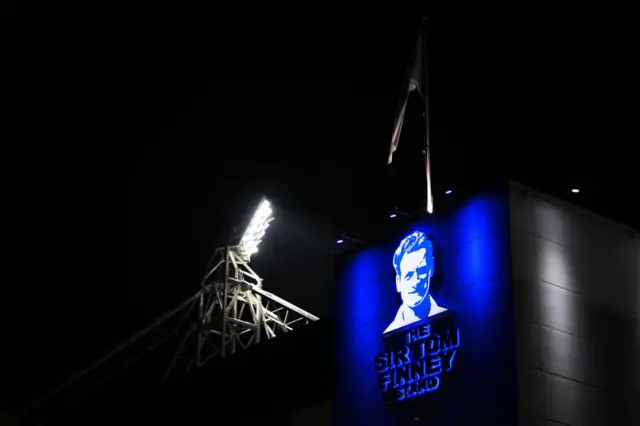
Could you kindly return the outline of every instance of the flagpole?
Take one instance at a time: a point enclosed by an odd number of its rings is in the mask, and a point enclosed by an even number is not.
[[[426,210],[429,214],[433,213],[433,200],[431,183],[431,179],[430,128],[429,101],[428,84],[427,51],[426,40],[427,22],[427,18],[423,17],[422,22],[422,62],[422,75],[424,96],[425,108],[425,145],[423,153],[425,158],[425,166],[427,189]]]

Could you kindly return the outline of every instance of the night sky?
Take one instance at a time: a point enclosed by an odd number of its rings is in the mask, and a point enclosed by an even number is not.
[[[394,166],[386,166],[394,113],[420,13],[415,11],[349,14],[299,10],[249,17],[202,9],[198,21],[174,18],[172,11],[125,25],[114,22],[92,32],[70,32],[60,39],[41,38],[41,49],[49,52],[31,81],[37,88],[28,100],[36,112],[23,130],[31,136],[20,147],[25,163],[17,178],[24,186],[16,212],[27,222],[20,247],[26,261],[20,265],[18,301],[19,337],[12,350],[20,360],[6,364],[11,373],[1,405],[15,408],[92,361],[136,330],[196,291],[209,256],[234,230],[240,230],[262,195],[268,195],[276,207],[276,219],[252,265],[264,276],[267,289],[322,317],[331,314],[332,258],[336,236],[343,232],[363,240],[394,205],[408,211],[419,210],[424,194],[420,100],[413,97]],[[635,198],[637,129],[632,126],[636,105],[631,27],[622,22],[543,18],[431,17],[429,32],[430,87],[432,95],[433,168],[437,210],[445,188],[454,187],[473,191],[488,180],[509,176],[639,228]],[[582,190],[576,197],[568,191],[575,186]]]

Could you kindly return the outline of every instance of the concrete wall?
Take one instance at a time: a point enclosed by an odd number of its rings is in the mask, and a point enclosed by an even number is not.
[[[510,191],[512,267],[516,329],[517,377],[519,396],[519,424],[540,426],[561,425],[640,425],[640,240],[631,236],[632,230],[562,202],[513,184]]]

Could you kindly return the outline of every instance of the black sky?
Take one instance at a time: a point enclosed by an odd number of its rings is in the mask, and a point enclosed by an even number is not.
[[[3,400],[3,405],[18,405],[92,360],[142,325],[195,291],[207,259],[263,193],[272,198],[283,217],[264,244],[269,257],[256,258],[270,290],[314,312],[330,313],[331,250],[337,233],[359,233],[394,205],[411,210],[420,204],[423,172],[419,158],[421,126],[417,102],[414,98],[398,153],[398,166],[386,167],[386,157],[400,85],[420,14],[412,11],[359,14],[293,11],[248,17],[205,8],[178,20],[171,11],[123,25],[118,19],[91,31],[60,29],[61,36],[38,38],[39,66],[33,73],[29,102],[35,112],[24,129],[25,137],[19,148],[26,165],[18,175],[22,186],[18,214],[27,220],[21,251],[26,260],[19,276],[20,338],[14,348],[20,361],[8,365],[21,389]],[[576,201],[638,228],[635,198],[637,129],[632,127],[636,106],[631,27],[624,22],[546,17],[432,17],[429,32],[434,174],[437,190],[452,186],[472,189],[488,177],[509,176],[571,200],[568,189],[576,185],[583,190]],[[415,182],[415,190],[392,191],[396,182]]]

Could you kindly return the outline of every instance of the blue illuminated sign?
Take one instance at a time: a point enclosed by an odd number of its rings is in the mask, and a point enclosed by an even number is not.
[[[448,310],[446,308],[439,306],[429,293],[431,279],[434,273],[435,267],[432,242],[423,232],[415,231],[401,241],[393,256],[393,265],[396,272],[396,291],[401,295],[402,303],[394,319],[384,332],[385,334],[419,321],[436,315]]]
[[[405,345],[379,354],[375,357],[375,368],[378,372],[378,382],[385,402],[401,401],[437,390],[440,385],[443,372],[449,372],[453,369],[456,352],[460,345],[460,333],[458,328],[446,328],[439,334],[432,333],[431,324],[425,324],[406,331],[405,336]]]
[[[449,372],[453,369],[456,352],[460,345],[460,330],[452,323],[448,308],[440,306],[430,294],[430,286],[435,268],[433,243],[423,232],[415,231],[402,240],[394,253],[393,264],[396,274],[396,290],[400,295],[402,302],[394,319],[383,333],[386,351],[377,355],[375,359],[375,368],[378,373],[378,382],[385,402],[400,401],[435,391],[440,387],[443,373]]]

